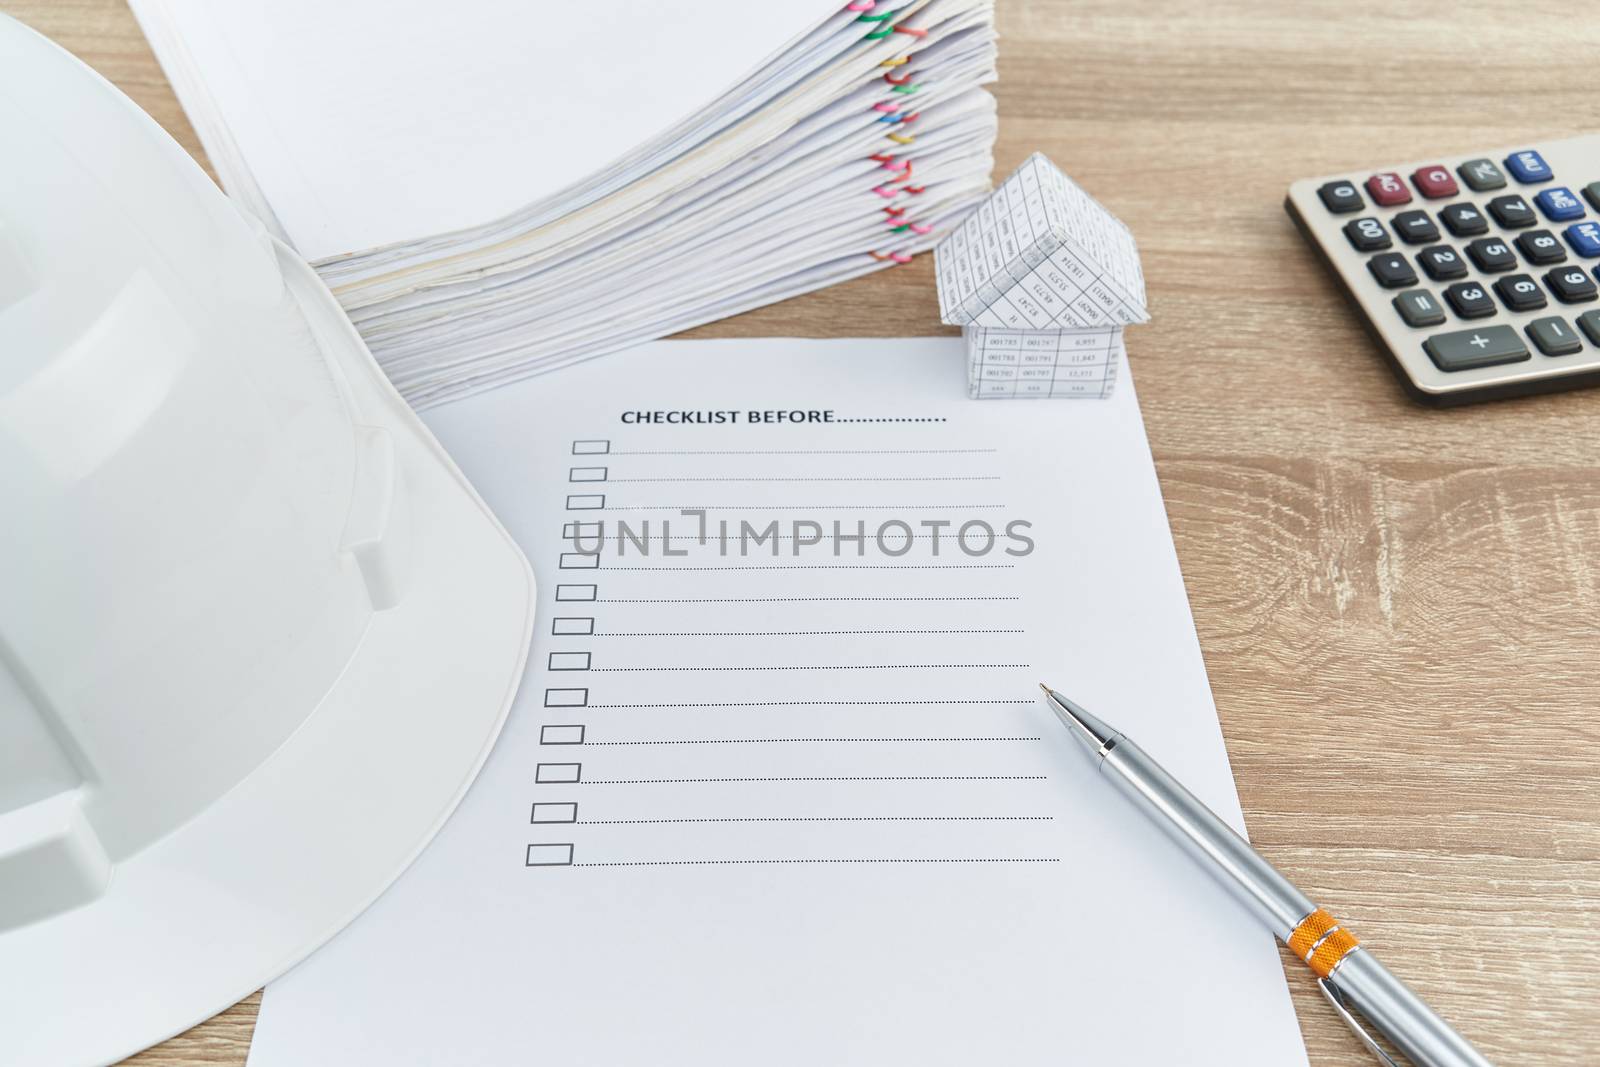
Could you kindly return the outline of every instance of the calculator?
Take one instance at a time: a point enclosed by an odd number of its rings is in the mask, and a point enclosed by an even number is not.
[[[1424,403],[1441,406],[1600,384],[1600,138],[1600,134],[1297,181],[1290,187],[1285,209],[1351,297],[1365,325],[1411,396]]]

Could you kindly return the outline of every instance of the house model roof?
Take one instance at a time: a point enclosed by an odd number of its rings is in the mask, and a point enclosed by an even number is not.
[[[1148,322],[1144,280],[1135,241],[1129,229],[1041,154],[1033,154],[934,249],[941,317],[946,324],[1020,330],[1071,330]]]

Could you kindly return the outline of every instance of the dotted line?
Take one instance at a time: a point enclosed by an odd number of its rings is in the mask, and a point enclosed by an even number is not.
[[[601,784],[685,784],[708,783],[789,782],[856,781],[905,781],[1046,780],[1046,775],[972,775],[968,776],[816,776],[708,778],[674,779],[585,779],[576,784],[588,785]]]
[[[684,703],[594,703],[586,706],[601,708],[670,708],[796,706],[913,706],[936,705],[1032,705],[1034,700],[996,699],[992,700],[858,700],[771,701]]]
[[[949,421],[944,417],[852,417],[836,419],[835,423],[943,423]]]
[[[880,630],[779,631],[772,632],[756,631],[664,632],[608,632],[589,635],[595,637],[657,637],[800,636],[839,635],[960,635],[983,634],[1018,634],[1026,632],[1020,629],[888,629]]]
[[[875,738],[806,737],[778,738],[658,740],[584,742],[585,747],[606,746],[678,745],[700,745],[746,743],[912,743],[935,742],[1031,742],[1040,741],[1041,737],[927,737]]]
[[[758,859],[590,862],[579,862],[565,865],[571,867],[684,866],[705,865],[794,865],[817,864],[922,864],[961,863],[979,864],[1028,863],[1060,863],[1059,858],[843,858],[839,859]]]
[[[810,449],[798,450],[636,450],[610,452],[605,454],[629,456],[659,455],[680,456],[703,455],[893,455],[916,454],[976,454],[997,452],[996,448],[969,448],[965,449],[914,449],[892,450],[860,449],[814,450]]]
[[[748,817],[702,818],[634,819],[608,820],[578,820],[577,825],[615,825],[705,823],[780,823],[803,822],[886,822],[953,821],[1054,821],[1052,816],[915,816],[911,817]]]
[[[599,598],[596,602],[611,603],[758,603],[781,602],[843,602],[860,601],[883,602],[918,601],[1016,601],[1022,599],[1017,596],[819,596],[811,597],[788,597],[678,598]]]
[[[607,479],[612,483],[681,483],[694,482],[698,483],[795,482],[933,482],[999,480],[1001,476],[911,476],[869,477],[840,476],[834,477],[676,477],[614,478]]]
[[[782,665],[760,666],[652,666],[611,668],[595,667],[590,669],[596,672],[715,672],[748,671],[823,670],[918,669],[1013,668],[1027,668],[1030,664],[1020,663],[953,663],[949,664],[881,664],[846,665]]]
[[[1014,569],[1015,564],[969,564],[952,563],[948,564],[889,564],[879,565],[857,564],[767,564],[743,565],[635,566],[606,566],[607,571],[691,571],[760,569],[764,570],[817,569]]]

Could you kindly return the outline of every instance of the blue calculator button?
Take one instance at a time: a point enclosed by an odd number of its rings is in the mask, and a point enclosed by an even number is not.
[[[1592,221],[1575,224],[1566,228],[1563,232],[1568,243],[1579,256],[1589,258],[1600,257],[1600,224]]]
[[[1566,187],[1552,187],[1541,192],[1534,197],[1536,203],[1547,218],[1553,221],[1564,221],[1583,217],[1585,212],[1582,202]]]
[[[1552,170],[1536,150],[1523,150],[1513,153],[1504,160],[1506,168],[1520,183],[1536,183],[1550,180],[1553,176]]]

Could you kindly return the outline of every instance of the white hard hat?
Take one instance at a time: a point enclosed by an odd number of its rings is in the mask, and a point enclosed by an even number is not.
[[[428,432],[388,384],[327,289],[305,263],[225,198],[176,144],[117,90],[43,38],[0,15],[0,677],[0,1062],[57,1064],[113,1060],[188,1027],[260,987],[334,934],[403,871],[457,803],[493,743],[521,676],[533,622],[533,577],[522,554]]]

